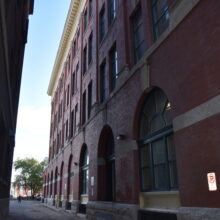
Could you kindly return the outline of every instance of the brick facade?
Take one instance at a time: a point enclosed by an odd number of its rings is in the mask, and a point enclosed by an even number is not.
[[[49,159],[49,164],[45,172],[44,183],[45,203],[72,210],[74,214],[81,213],[86,214],[89,219],[144,219],[146,215],[160,219],[186,219],[187,214],[192,219],[196,219],[195,211],[189,207],[197,207],[200,212],[212,219],[213,212],[220,212],[218,203],[219,191],[208,191],[207,173],[215,172],[218,180],[219,173],[217,157],[219,140],[217,133],[218,129],[219,111],[211,106],[219,107],[219,102],[211,99],[218,100],[219,91],[218,58],[220,44],[218,42],[220,31],[218,11],[220,4],[217,0],[210,2],[203,0],[192,1],[176,0],[164,0],[162,18],[164,22],[158,29],[152,21],[154,5],[153,1],[135,0],[128,1],[122,0],[111,1],[104,0],[72,1],[67,20],[73,25],[64,31],[48,91],[52,98],[51,129]],[[173,124],[173,131],[178,177],[178,189],[174,190],[152,191],[143,191],[141,185],[140,152],[139,147],[141,143],[139,137],[140,116],[147,96],[156,88],[160,88],[170,101]],[[199,119],[187,126],[184,116]],[[89,153],[89,166],[84,164],[85,152]],[[71,19],[71,6],[75,11],[75,24]],[[116,76],[112,76],[115,62],[117,66]],[[111,146],[113,150],[110,157],[106,156]],[[88,193],[82,193],[84,189],[84,182],[88,189]],[[109,188],[112,194],[111,199],[107,196]],[[88,179],[83,177],[88,169]],[[108,174],[108,164],[115,168],[110,168]],[[112,182],[108,183],[109,175]],[[113,54],[114,49],[118,52]]]

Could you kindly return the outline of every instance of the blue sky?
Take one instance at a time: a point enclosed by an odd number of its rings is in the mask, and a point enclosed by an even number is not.
[[[50,102],[51,98],[47,94],[47,90],[56,55],[61,37],[69,7],[71,0],[35,0],[34,9],[34,14],[29,17],[28,41],[26,45],[23,69],[22,81],[20,95],[20,99],[18,115],[16,138],[16,143],[14,157],[14,161],[18,158],[31,157],[41,160],[46,156],[48,156],[49,142],[50,114]]]

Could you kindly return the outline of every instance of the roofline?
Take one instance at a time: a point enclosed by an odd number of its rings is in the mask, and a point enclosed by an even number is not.
[[[66,59],[66,54],[67,50],[69,52],[68,46],[70,47],[71,38],[73,37],[76,31],[76,29],[78,25],[78,21],[77,17],[79,17],[81,13],[79,10],[80,6],[84,5],[86,1],[84,0],[71,0],[71,1],[68,13],[62,35],[59,45],[59,47],[57,52],[55,61],[50,79],[49,85],[48,88],[47,93],[49,96],[53,96],[54,91],[57,84],[57,80],[63,69],[64,62]]]

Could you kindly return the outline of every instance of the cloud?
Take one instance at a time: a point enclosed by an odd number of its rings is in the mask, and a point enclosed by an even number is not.
[[[30,106],[21,106],[18,112],[18,116],[16,136],[16,140],[14,156],[14,161],[18,158],[33,157],[40,161],[45,157],[48,156],[49,144],[50,119],[50,107],[46,107],[34,108]]]

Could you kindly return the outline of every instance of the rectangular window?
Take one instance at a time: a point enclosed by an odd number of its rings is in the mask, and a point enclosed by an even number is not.
[[[70,121],[71,119],[70,126],[70,137],[73,137],[73,133],[74,129],[73,130],[74,122],[74,110],[72,110],[71,113],[71,117]]]
[[[93,0],[89,0],[89,17],[91,17],[93,12]]]
[[[93,37],[92,32],[89,37],[89,45],[88,58],[88,64],[90,64],[92,60],[92,47],[93,49],[92,45],[92,41]]]
[[[68,72],[70,69],[71,65],[70,58],[71,56],[69,54],[68,61]]]
[[[67,95],[67,107],[69,104],[69,86],[68,84]]]
[[[77,92],[77,78],[79,70],[79,61],[76,66],[75,80],[75,92]]]
[[[116,83],[116,81],[118,77],[118,56],[116,48],[116,44],[114,44],[114,45],[110,51],[109,54],[109,68],[111,80],[111,90],[114,90]]]
[[[90,118],[92,103],[92,81],[91,81],[88,86],[88,118]]]
[[[106,99],[107,95],[107,90],[106,85],[107,87],[106,79],[107,81],[106,76],[106,65],[105,60],[100,67],[100,101],[102,102]]]
[[[76,131],[76,127],[77,123],[76,125],[77,118],[78,106],[78,105],[79,104],[76,104],[75,109],[74,122],[74,135]]]
[[[167,0],[152,0],[152,7],[153,23],[155,39],[158,39],[160,35],[164,32],[169,25],[169,9],[168,5]]]
[[[75,91],[75,71],[72,75],[71,84],[71,94],[74,95]]]
[[[80,29],[78,29],[77,36],[77,51],[79,49],[80,41]]]
[[[109,14],[109,25],[112,23],[116,16],[116,0],[108,0]]]
[[[87,47],[86,45],[83,51],[83,73],[84,75],[87,69]]]
[[[76,40],[74,40],[73,47],[73,57],[75,57],[76,53]]]
[[[84,124],[86,120],[86,90],[83,94],[83,101],[82,105],[83,103],[82,110],[82,124]]]
[[[103,7],[100,13],[99,18],[99,41],[101,42],[103,39],[105,35],[105,8]]]
[[[139,8],[137,9],[132,17],[132,27],[133,37],[134,55],[134,59],[135,63],[143,56],[144,52],[144,32],[143,23],[142,12],[141,7],[137,7]]]
[[[66,137],[65,137],[67,141],[68,137],[68,119],[66,122]]]
[[[88,21],[88,17],[87,8],[84,13],[84,32],[86,30]]]

